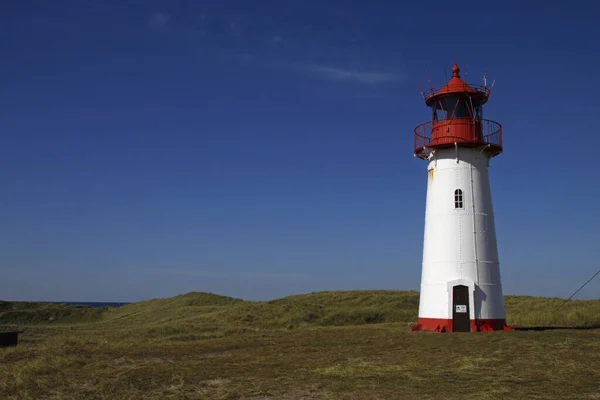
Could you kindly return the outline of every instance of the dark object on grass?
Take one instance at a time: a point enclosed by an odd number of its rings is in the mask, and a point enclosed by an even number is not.
[[[18,342],[18,337],[19,333],[23,333],[23,331],[0,331],[0,348],[5,347],[12,347],[17,346]]]
[[[587,326],[545,326],[523,327],[517,327],[513,329],[516,331],[538,331],[561,330],[593,330],[600,329],[600,325],[589,325]]]

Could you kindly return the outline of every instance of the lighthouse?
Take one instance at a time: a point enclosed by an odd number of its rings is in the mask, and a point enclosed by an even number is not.
[[[431,88],[422,94],[427,106],[431,108],[431,120],[420,125],[414,130],[414,155],[427,163],[427,187],[420,298],[418,320],[411,330],[424,330],[440,332],[473,332],[503,330],[511,330],[506,324],[492,200],[488,170],[491,159],[502,153],[502,128],[499,123],[483,118],[483,107],[488,101],[493,84],[488,88],[486,83],[479,85],[469,85],[461,79],[459,66],[455,64],[452,69],[452,78],[440,89]]]

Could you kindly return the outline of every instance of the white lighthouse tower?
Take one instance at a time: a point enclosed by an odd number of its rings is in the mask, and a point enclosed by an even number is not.
[[[410,330],[425,330],[441,332],[470,332],[500,330],[510,330],[506,324],[491,194],[488,170],[490,159],[502,153],[502,130],[500,124],[483,118],[483,106],[488,100],[491,89],[484,86],[469,85],[460,78],[460,68],[454,64],[450,81],[439,90],[431,89],[423,95],[426,105],[432,108],[432,120],[418,126],[415,130],[414,154],[427,162],[428,177],[421,285],[418,321]]]

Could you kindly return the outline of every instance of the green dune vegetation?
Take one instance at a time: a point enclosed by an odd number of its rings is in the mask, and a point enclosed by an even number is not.
[[[23,329],[18,347],[0,349],[0,399],[350,399],[525,398],[600,399],[600,300],[571,300],[555,312],[564,299],[520,296],[505,296],[507,321],[516,331],[483,333],[447,334],[408,331],[417,318],[419,294],[413,291],[331,291],[292,296],[270,301],[254,302],[206,293],[190,293],[165,299],[155,299],[113,308],[96,308],[49,303],[0,302],[0,330]]]

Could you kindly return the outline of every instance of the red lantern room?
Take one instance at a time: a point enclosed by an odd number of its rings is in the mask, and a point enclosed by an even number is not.
[[[460,78],[460,68],[455,64],[452,69],[452,77],[445,86],[438,90],[432,89],[422,94],[427,106],[432,107],[432,120],[416,127],[414,137],[414,155],[425,160],[433,149],[461,146],[461,147],[482,147],[482,151],[488,152],[491,158],[502,152],[502,129],[500,124],[483,118],[483,106],[488,100],[491,90],[485,86],[467,84]]]

